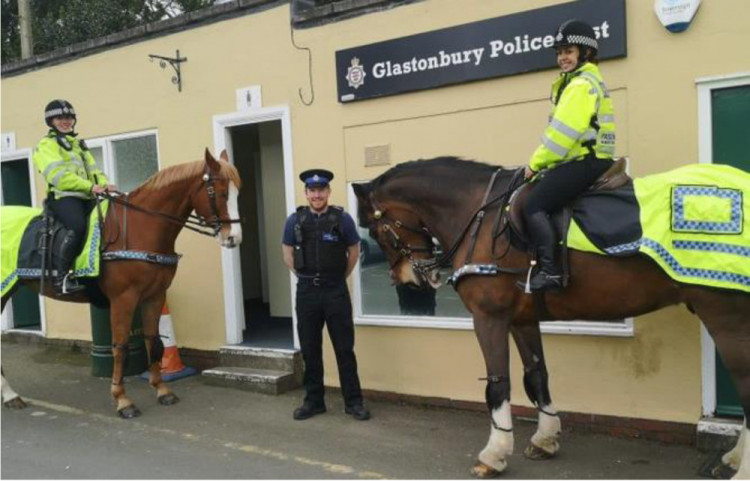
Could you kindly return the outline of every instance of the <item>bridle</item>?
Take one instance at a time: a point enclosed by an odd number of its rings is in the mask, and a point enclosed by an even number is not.
[[[432,263],[431,259],[426,260],[414,258],[414,253],[423,252],[435,253],[437,249],[432,233],[424,226],[413,227],[401,221],[401,220],[390,218],[386,209],[380,207],[373,201],[374,212],[373,216],[376,220],[376,229],[381,230],[390,236],[390,246],[400,254],[390,265],[391,270],[405,257],[411,265],[413,270],[419,275],[425,276],[433,268],[425,268],[425,264]],[[404,242],[396,229],[401,229],[418,234],[426,241],[423,245],[415,246]]]
[[[214,183],[217,177],[213,175],[207,167],[202,176],[202,181],[201,186],[204,186],[208,197],[211,210],[211,216],[207,219],[202,216],[195,214],[189,214],[186,219],[174,215],[148,209],[139,206],[127,201],[127,194],[116,191],[111,191],[96,195],[99,197],[106,198],[115,203],[122,205],[127,208],[153,216],[162,218],[171,223],[188,229],[203,235],[209,236],[214,238],[218,236],[224,224],[240,223],[243,219],[222,219],[219,215]]]
[[[373,216],[376,221],[376,228],[390,234],[392,247],[400,254],[390,265],[391,271],[403,258],[407,259],[415,273],[427,281],[430,271],[447,266],[451,263],[467,234],[471,236],[471,243],[468,250],[465,264],[470,264],[480,225],[486,213],[486,209],[496,203],[502,200],[498,216],[502,216],[512,194],[523,180],[523,169],[517,169],[506,190],[491,199],[488,198],[495,184],[496,177],[503,168],[499,168],[493,173],[486,190],[481,204],[467,221],[465,226],[450,247],[439,256],[435,255],[438,250],[435,244],[433,235],[426,226],[413,227],[406,224],[400,220],[389,216],[386,209],[379,206],[375,200],[371,198],[371,203],[374,210]],[[403,242],[395,229],[402,229],[419,234],[429,242],[424,245],[415,247]],[[412,255],[416,252],[429,252],[434,255],[428,259],[417,259]],[[500,271],[516,273],[517,269],[500,269]]]

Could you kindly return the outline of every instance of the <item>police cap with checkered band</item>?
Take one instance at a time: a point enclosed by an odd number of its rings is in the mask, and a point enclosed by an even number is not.
[[[53,127],[52,120],[56,117],[65,116],[69,116],[76,120],[77,120],[76,113],[72,105],[68,101],[61,99],[57,99],[48,103],[45,109],[45,122],[48,127]]]
[[[591,48],[594,52],[598,51],[598,44],[594,28],[585,22],[575,19],[570,19],[560,25],[555,36],[555,40],[553,46],[554,48],[572,45],[583,47]]]
[[[333,173],[324,169],[312,169],[302,172],[298,177],[304,182],[306,187],[326,187],[334,177]]]

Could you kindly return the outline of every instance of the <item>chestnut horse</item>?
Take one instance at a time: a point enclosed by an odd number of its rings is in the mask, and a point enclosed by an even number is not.
[[[197,224],[211,230],[193,229],[217,238],[222,247],[232,248],[241,242],[242,234],[238,219],[237,196],[241,184],[238,172],[228,161],[226,151],[222,151],[219,162],[205,149],[205,160],[174,166],[158,172],[125,197],[111,198],[103,228],[104,252],[120,251],[148,253],[152,260],[132,259],[103,260],[96,284],[110,305],[114,363],[111,391],[119,415],[125,419],[140,416],[140,411],[127,396],[122,381],[128,338],[135,308],[141,306],[145,344],[149,358],[149,382],[155,390],[160,404],[171,405],[179,400],[162,381],[158,359],[163,345],[159,339],[158,325],[167,290],[175,275],[177,257],[174,250],[176,238],[186,223]],[[44,285],[43,295],[65,301],[86,303],[91,301],[88,290],[58,298],[49,282]],[[2,376],[3,396],[6,406],[20,408],[24,406],[23,400],[14,393]],[[39,292],[39,282],[35,280],[19,280]],[[153,254],[173,262],[155,263]],[[1,298],[3,308],[13,292]],[[189,220],[193,211],[197,214],[198,221]]]
[[[394,280],[401,283],[420,285],[426,282],[437,285],[437,265],[450,262],[455,270],[463,265],[472,250],[472,263],[498,266],[496,275],[467,275],[456,286],[459,295],[473,317],[474,329],[484,357],[487,373],[486,400],[491,420],[489,440],[471,471],[477,477],[491,477],[505,470],[514,444],[510,404],[509,335],[513,336],[524,366],[524,389],[538,410],[538,427],[525,451],[527,458],[542,459],[553,456],[558,450],[561,425],[549,392],[548,377],[533,297],[517,287],[516,281],[525,280],[530,260],[528,254],[510,245],[509,234],[493,238],[493,221],[485,220],[478,229],[474,246],[469,232],[481,206],[489,201],[486,219],[496,219],[499,208],[504,216],[512,180],[517,179],[518,169],[507,170],[485,164],[449,157],[402,163],[369,182],[353,186],[359,205],[359,221],[386,252]],[[713,338],[738,390],[745,416],[745,424],[738,445],[723,457],[723,461],[745,479],[750,478],[750,441],[746,443],[750,413],[750,295],[739,291],[723,290],[676,283],[647,256],[611,257],[569,250],[570,284],[562,291],[543,294],[550,319],[562,320],[608,320],[640,315],[674,304],[683,303],[700,318]],[[432,245],[433,235],[446,250],[442,258],[436,259]],[[495,172],[494,189],[487,189]]]

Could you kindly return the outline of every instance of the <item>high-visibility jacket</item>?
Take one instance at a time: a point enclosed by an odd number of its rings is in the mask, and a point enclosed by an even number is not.
[[[530,168],[535,171],[551,167],[563,161],[578,160],[592,153],[598,158],[612,159],[615,151],[615,131],[613,103],[597,66],[587,62],[573,72],[563,74],[553,83],[551,99],[554,105],[550,121],[543,134],[540,146],[535,150],[529,163]]]
[[[48,191],[52,191],[56,199],[67,197],[75,197],[85,199],[93,199],[91,189],[96,184],[106,187],[109,181],[102,171],[97,168],[94,158],[90,151],[82,146],[82,141],[71,135],[57,136],[54,131],[50,131],[38,144],[33,154],[33,161],[46,182]]]

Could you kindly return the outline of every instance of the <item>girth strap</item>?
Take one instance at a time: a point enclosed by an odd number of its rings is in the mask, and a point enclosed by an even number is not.
[[[154,253],[145,251],[129,250],[122,250],[118,251],[109,251],[102,253],[101,257],[103,261],[128,260],[134,260],[143,261],[151,263],[170,266],[173,265],[177,265],[182,255],[180,254],[168,254]]]

